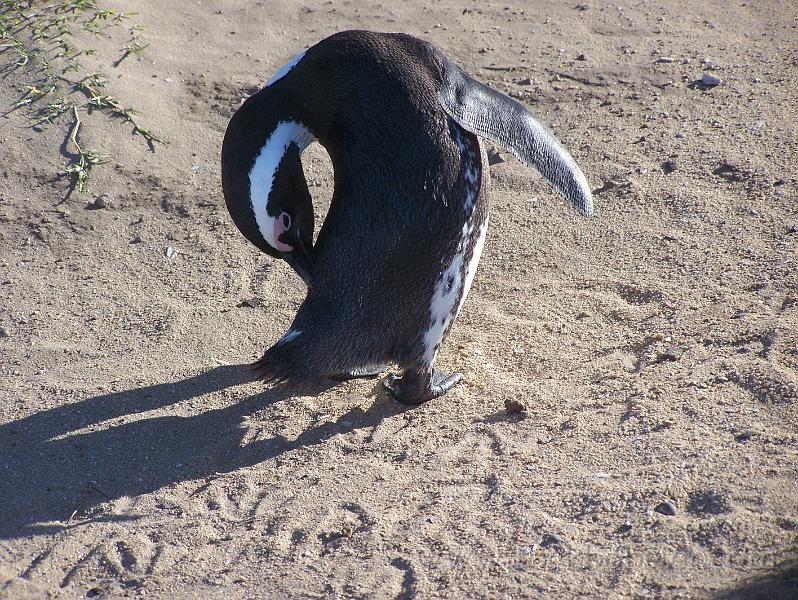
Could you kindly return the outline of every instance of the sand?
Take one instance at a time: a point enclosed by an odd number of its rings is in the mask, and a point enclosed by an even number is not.
[[[798,129],[796,118],[798,5],[788,2],[590,2],[412,3],[228,0],[224,2],[102,2],[100,6],[138,11],[147,48],[114,66],[127,33],[77,37],[98,51],[83,64],[108,76],[109,90],[125,106],[138,107],[140,123],[170,142],[151,151],[129,125],[97,112],[82,115],[81,143],[110,156],[110,162],[93,170],[87,193],[69,192],[69,179],[56,176],[68,162],[69,117],[37,133],[26,110],[7,111],[26,89],[25,69],[2,72],[0,138],[0,597],[9,598],[155,597],[160,598],[798,598]],[[582,219],[534,173],[512,158],[493,166],[491,226],[475,284],[439,359],[443,369],[462,371],[465,381],[445,396],[416,408],[405,408],[387,396],[378,380],[349,381],[308,395],[252,382],[248,364],[285,332],[303,296],[303,284],[286,265],[261,254],[240,235],[227,215],[220,189],[219,152],[227,121],[239,104],[294,54],[332,32],[350,28],[403,31],[431,40],[477,78],[523,101],[569,146],[595,191],[596,217]],[[332,175],[324,150],[314,144],[303,160],[321,224],[332,191]],[[722,80],[716,87],[699,84],[705,72]],[[507,413],[506,402],[523,404],[525,413]],[[103,193],[106,208],[88,208]]]

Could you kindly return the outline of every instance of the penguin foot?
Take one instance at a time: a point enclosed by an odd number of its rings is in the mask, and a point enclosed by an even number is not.
[[[331,376],[332,380],[341,382],[353,379],[362,378],[371,378],[379,375],[388,369],[388,365],[380,365],[376,366],[361,367],[353,369],[347,372],[337,373]]]
[[[446,374],[434,368],[431,377],[429,375],[421,376],[418,371],[406,371],[403,376],[390,375],[383,381],[383,385],[393,396],[399,402],[406,405],[417,405],[438,397],[444,394],[462,380],[462,374],[458,372]]]

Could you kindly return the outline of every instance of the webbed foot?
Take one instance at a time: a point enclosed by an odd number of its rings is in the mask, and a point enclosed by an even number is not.
[[[390,375],[383,381],[383,385],[393,396],[398,402],[408,405],[418,405],[444,394],[463,379],[462,373],[455,372],[448,375],[434,368],[431,377],[414,370],[406,371],[402,376]]]

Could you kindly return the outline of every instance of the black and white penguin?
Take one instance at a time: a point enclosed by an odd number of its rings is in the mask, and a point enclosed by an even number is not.
[[[480,137],[491,139],[537,170],[584,216],[592,214],[592,197],[585,176],[557,139],[518,102],[470,78],[433,45],[405,34],[345,31],[327,38],[295,57],[239,108],[228,125],[222,149],[222,178],[226,203],[233,220],[245,237],[266,253],[286,260],[308,285],[308,293],[289,330],[255,364],[263,380],[293,384],[317,384],[330,377],[381,372],[387,363],[397,364],[402,374],[388,376],[384,386],[402,403],[417,404],[441,395],[462,379],[461,373],[443,374],[433,368],[441,346],[465,300],[476,271],[488,227],[488,162]],[[331,157],[336,182],[329,212],[313,246],[313,207],[301,166],[301,152],[316,139]]]

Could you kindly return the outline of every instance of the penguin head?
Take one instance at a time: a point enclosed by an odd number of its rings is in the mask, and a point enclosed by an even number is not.
[[[300,157],[301,150],[297,143],[291,142],[287,147],[273,177],[271,189],[266,193],[265,216],[257,222],[264,225],[263,230],[258,232],[265,243],[264,250],[272,256],[284,259],[299,274],[309,287],[313,269],[313,245],[314,217],[312,201],[303,172]],[[258,206],[262,203],[250,196],[251,206]],[[254,194],[263,193],[256,184]]]
[[[313,239],[314,219],[312,201],[302,169],[301,154],[314,138],[308,128],[285,112],[281,113],[278,100],[266,88],[245,102],[231,119],[226,132],[222,150],[222,180],[225,200],[233,221],[244,236],[259,249],[273,257],[284,259],[310,287],[312,281],[313,265]]]

